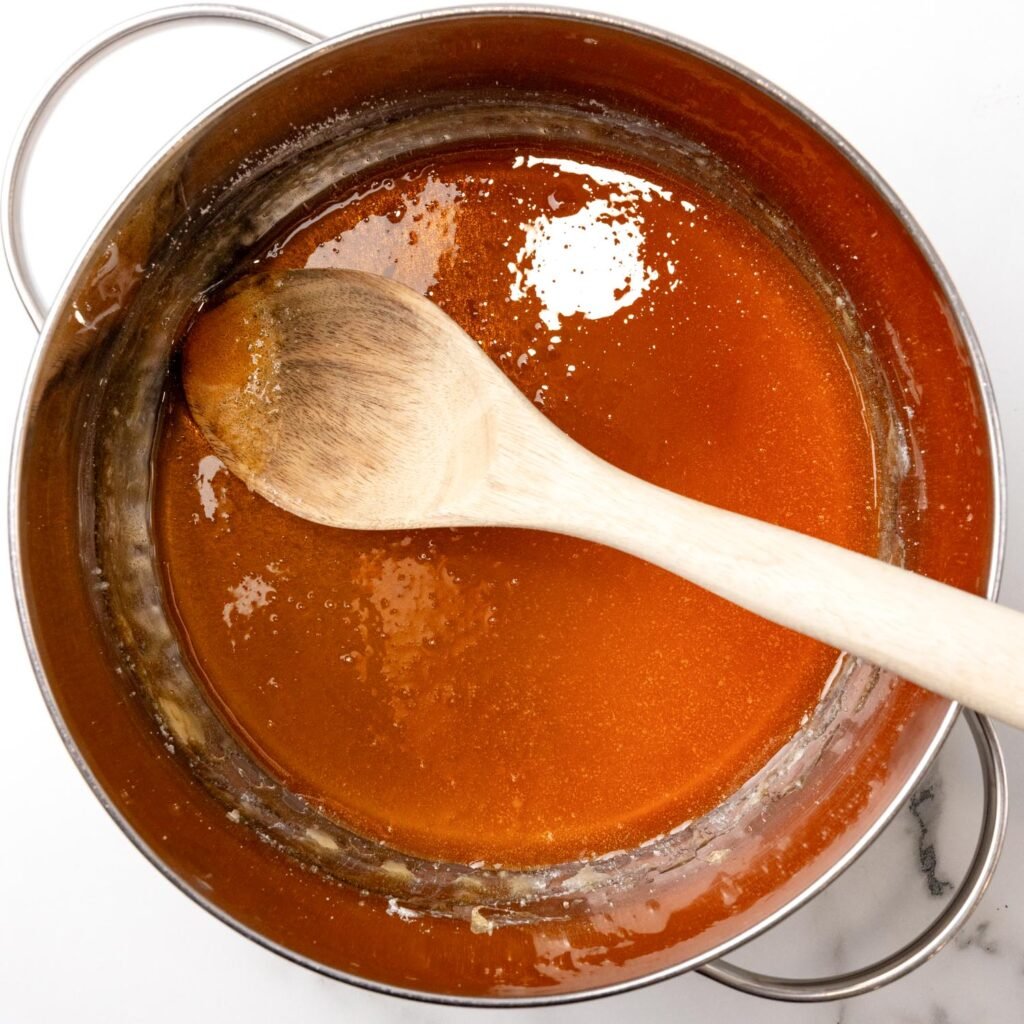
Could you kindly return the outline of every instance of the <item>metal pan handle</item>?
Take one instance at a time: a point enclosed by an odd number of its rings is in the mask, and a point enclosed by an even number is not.
[[[66,87],[87,67],[103,54],[129,38],[175,22],[198,20],[223,19],[258,25],[307,44],[319,42],[323,37],[290,21],[258,10],[230,5],[208,4],[190,4],[156,10],[122,22],[105,32],[72,57],[55,76],[30,109],[15,137],[0,191],[0,230],[9,271],[22,303],[37,329],[41,329],[47,310],[29,271],[24,250],[21,217],[21,187],[25,166],[30,156],[37,134]]]
[[[958,931],[972,912],[987,888],[999,857],[1007,821],[1007,797],[1005,768],[999,743],[987,718],[966,709],[964,715],[970,728],[981,760],[984,797],[981,833],[967,874],[948,905],[921,934],[895,953],[871,965],[846,974],[814,979],[787,979],[759,973],[719,960],[699,968],[700,973],[737,990],[766,998],[795,1002],[812,1002],[845,999],[879,988],[911,972],[937,953]]]

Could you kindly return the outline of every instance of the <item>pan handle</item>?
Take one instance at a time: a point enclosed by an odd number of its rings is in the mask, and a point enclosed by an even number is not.
[[[987,718],[966,709],[964,715],[969,726],[981,760],[984,795],[981,833],[967,874],[948,905],[922,933],[895,953],[871,965],[846,974],[814,979],[787,979],[759,973],[719,960],[697,969],[705,976],[746,993],[772,999],[794,1002],[816,1002],[849,998],[881,987],[911,972],[937,953],[957,932],[972,912],[987,888],[999,857],[1007,820],[1007,797],[1005,768],[999,743]]]
[[[71,58],[57,73],[28,112],[15,137],[0,190],[0,230],[9,271],[22,303],[37,329],[41,329],[46,315],[46,307],[31,276],[25,256],[21,218],[21,187],[25,166],[30,156],[37,134],[66,87],[87,67],[103,54],[129,38],[175,22],[198,20],[223,19],[258,25],[307,44],[319,42],[323,37],[290,21],[258,10],[231,5],[209,4],[188,4],[160,9],[126,20],[103,33]]]

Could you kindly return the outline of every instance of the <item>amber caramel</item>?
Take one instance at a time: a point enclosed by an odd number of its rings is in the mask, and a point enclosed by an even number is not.
[[[188,654],[225,717],[279,779],[358,831],[425,858],[523,865],[559,861],[634,845],[704,813],[754,773],[791,736],[816,702],[836,662],[836,652],[751,615],[634,558],[568,538],[524,531],[471,529],[383,533],[338,532],[300,520],[254,495],[225,471],[193,424],[176,381],[172,379],[157,458],[155,522],[166,584]],[[787,256],[737,212],[696,185],[577,153],[499,149],[437,158],[342,191],[255,253],[253,267],[346,266],[392,276],[428,295],[458,321],[532,401],[581,444],[631,473],[687,495],[868,552],[878,548],[878,520],[871,444],[859,392],[833,312]]]

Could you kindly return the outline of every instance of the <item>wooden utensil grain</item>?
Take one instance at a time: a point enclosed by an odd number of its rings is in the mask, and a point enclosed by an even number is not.
[[[195,420],[225,464],[253,490],[293,513],[330,526],[365,530],[475,525],[531,528],[563,533],[611,546],[662,567],[773,621],[865,658],[954,700],[1024,728],[1024,615],[903,569],[798,533],[685,498],[622,472],[572,441],[519,392],[469,336],[431,301],[394,281],[355,271],[318,269],[276,272],[250,277],[236,285],[222,304],[200,316],[185,347],[183,373],[186,395]]]

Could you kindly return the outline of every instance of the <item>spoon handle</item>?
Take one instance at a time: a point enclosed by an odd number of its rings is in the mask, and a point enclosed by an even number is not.
[[[578,475],[563,485],[571,492],[558,495],[555,516],[564,519],[546,527],[611,546],[651,562],[768,619],[878,664],[916,683],[1019,728],[1024,727],[1024,615],[951,586],[809,536],[682,497],[598,461],[596,471]]]

